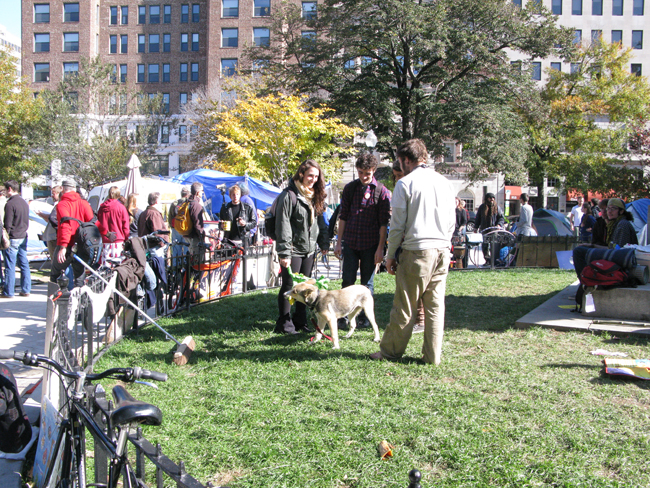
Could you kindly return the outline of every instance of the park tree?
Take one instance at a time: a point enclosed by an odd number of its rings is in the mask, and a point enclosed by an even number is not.
[[[165,145],[160,138],[163,130],[168,134],[173,130],[174,120],[168,113],[168,103],[160,94],[152,96],[134,89],[119,80],[114,65],[104,63],[98,58],[88,59],[83,57],[78,74],[66,76],[55,90],[40,92],[39,96],[43,105],[43,118],[39,128],[30,134],[33,152],[41,161],[49,163],[57,159],[61,161],[61,173],[74,176],[82,186],[89,188],[105,181],[125,177],[128,172],[126,165],[132,153],[137,153],[144,165]]]
[[[42,173],[43,168],[30,152],[28,147],[29,141],[24,135],[33,127],[37,127],[41,116],[41,102],[34,99],[33,95],[23,80],[18,79],[16,61],[6,50],[0,48],[0,178],[2,182],[11,179],[23,181],[30,176]]]
[[[293,175],[302,161],[312,159],[318,161],[328,179],[336,180],[340,177],[341,157],[354,151],[354,147],[350,144],[357,129],[346,125],[332,115],[333,110],[324,106],[310,108],[304,96],[275,93],[260,95],[253,85],[239,84],[239,90],[230,92],[230,100],[223,104],[223,96],[204,104],[200,117],[196,122],[199,130],[192,151],[210,167],[236,175],[247,174],[279,186],[284,186],[288,178]]]
[[[501,171],[511,179],[522,179],[525,174],[526,147],[522,140],[521,120],[512,99],[525,98],[534,85],[530,79],[511,66],[510,53],[516,52],[526,69],[530,60],[562,51],[557,46],[569,46],[571,33],[558,27],[555,18],[538,2],[526,2],[523,8],[502,0],[381,0],[326,0],[318,5],[318,13],[305,13],[289,1],[274,9],[271,41],[267,47],[250,47],[246,53],[252,67],[262,67],[279,86],[291,87],[309,95],[312,104],[327,102],[344,121],[361,125],[364,130],[372,129],[379,139],[377,148],[392,155],[396,147],[405,140],[416,137],[423,139],[432,152],[442,155],[445,141],[454,140],[470,149],[465,158],[473,178],[482,178],[488,172]]]
[[[646,136],[650,103],[650,86],[646,79],[629,71],[631,50],[623,48],[620,43],[610,44],[600,40],[578,50],[568,58],[572,68],[569,72],[550,71],[548,81],[539,94],[543,103],[527,115],[527,126],[533,155],[529,169],[533,179],[540,180],[545,176],[559,177],[563,182],[564,188],[578,191],[585,194],[589,191],[629,198],[647,196],[649,183]]]

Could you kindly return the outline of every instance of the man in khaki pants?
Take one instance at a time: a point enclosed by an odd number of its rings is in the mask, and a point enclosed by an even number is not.
[[[412,139],[403,144],[397,151],[397,156],[405,175],[396,185],[391,204],[392,213],[386,265],[389,273],[396,275],[396,290],[389,324],[386,329],[380,345],[380,351],[371,355],[371,359],[384,359],[395,360],[402,357],[410,340],[417,315],[417,301],[422,298],[425,311],[425,327],[422,350],[423,360],[427,363],[440,364],[444,325],[446,280],[450,261],[451,238],[455,227],[455,194],[447,179],[426,165],[428,154],[426,147],[421,139]],[[401,252],[395,255],[401,243]]]

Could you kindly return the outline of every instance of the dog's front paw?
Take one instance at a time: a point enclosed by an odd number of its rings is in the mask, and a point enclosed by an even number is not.
[[[373,339],[373,342],[378,343],[382,340],[378,337],[377,337]]]
[[[336,345],[333,345],[332,349],[336,350],[340,349],[340,348],[339,344],[334,344]]]

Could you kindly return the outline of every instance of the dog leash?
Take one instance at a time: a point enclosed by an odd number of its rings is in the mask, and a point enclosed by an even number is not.
[[[319,327],[316,320],[312,316],[311,320],[317,332],[327,339],[333,342],[333,339],[329,336],[324,333]],[[310,342],[314,342],[315,336],[314,336],[310,338]]]

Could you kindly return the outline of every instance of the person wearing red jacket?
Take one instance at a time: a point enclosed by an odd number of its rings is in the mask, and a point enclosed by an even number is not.
[[[103,252],[101,258],[102,265],[107,257],[121,259],[125,240],[129,237],[130,231],[130,218],[126,207],[118,200],[120,196],[120,192],[118,186],[113,186],[109,189],[108,198],[99,206],[97,218],[100,226],[115,234],[115,239],[112,240],[105,236],[102,237],[103,247]]]
[[[73,220],[61,221],[65,217],[72,217],[84,222],[90,222],[94,217],[94,213],[89,203],[76,192],[76,183],[70,179],[62,182],[62,194],[57,209],[58,226],[57,231],[57,245],[55,254],[52,258],[50,281],[56,283],[61,273],[72,264],[75,287],[83,285],[84,277],[84,268],[82,264],[73,259],[72,247],[75,243],[75,237],[79,224]],[[103,236],[109,232],[98,221],[97,224]]]

